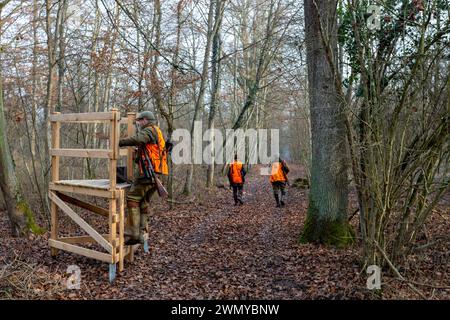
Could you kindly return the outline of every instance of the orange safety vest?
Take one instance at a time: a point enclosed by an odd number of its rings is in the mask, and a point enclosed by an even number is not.
[[[286,182],[287,180],[286,174],[283,171],[281,162],[274,162],[272,165],[271,171],[270,180],[271,183],[276,182]]]
[[[237,184],[243,183],[242,170],[243,165],[242,162],[238,161],[234,161],[230,166],[230,170],[231,182]]]
[[[156,144],[152,143],[149,143],[145,145],[147,153],[149,156],[155,173],[159,173],[164,175],[168,175],[167,155],[167,151],[165,147],[165,141],[162,133],[159,127],[155,126],[151,126],[153,134],[156,138],[157,142]]]

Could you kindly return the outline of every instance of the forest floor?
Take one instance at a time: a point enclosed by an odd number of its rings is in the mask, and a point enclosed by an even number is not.
[[[50,233],[25,239],[10,238],[6,213],[0,213],[0,299],[359,299],[373,299],[377,298],[366,288],[367,274],[361,270],[359,245],[345,249],[338,249],[312,244],[299,244],[298,239],[306,217],[308,189],[290,188],[288,192],[288,205],[283,208],[276,208],[267,176],[260,176],[256,167],[248,177],[244,193],[245,205],[237,207],[233,205],[231,189],[216,187],[211,191],[197,187],[194,202],[177,204],[170,211],[168,203],[157,199],[150,222],[150,251],[147,255],[140,248],[136,253],[134,263],[125,262],[125,270],[118,274],[112,285],[108,281],[108,264],[61,251],[56,258],[51,258],[47,242]],[[450,228],[449,201],[448,196],[440,205],[426,225],[426,232],[419,245],[439,239],[436,244],[425,249],[418,255],[411,256],[409,265],[400,271],[428,299],[450,299],[450,242],[448,236]],[[421,299],[419,295],[410,289],[407,284],[383,273],[382,277],[383,299]],[[81,289],[69,290],[66,285],[68,265],[78,265],[81,271]],[[68,234],[77,230],[76,226],[63,217],[61,223],[62,232]],[[303,176],[301,168],[292,166],[291,181]],[[104,221],[96,217],[90,221],[99,228]],[[354,212],[356,205],[353,196],[349,212]],[[351,221],[357,229],[357,214]]]

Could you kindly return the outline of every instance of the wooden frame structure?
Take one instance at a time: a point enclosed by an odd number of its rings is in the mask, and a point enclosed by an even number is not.
[[[52,256],[56,256],[60,249],[109,263],[109,279],[111,283],[116,278],[116,265],[119,264],[119,272],[124,270],[124,259],[128,258],[132,262],[134,252],[140,245],[130,246],[124,246],[125,200],[125,189],[131,185],[124,183],[116,183],[116,168],[119,157],[127,156],[127,178],[133,178],[133,151],[131,147],[124,149],[119,149],[120,125],[127,125],[127,135],[134,135],[134,127],[135,113],[128,113],[126,118],[121,119],[120,114],[116,108],[110,112],[66,114],[54,113],[50,116],[52,135],[52,143],[50,151],[51,161],[51,182],[49,186],[49,196],[51,203],[51,235],[49,242]],[[65,149],[60,147],[60,135],[61,125],[65,122],[84,123],[88,122],[93,123],[103,122],[109,123],[110,128],[109,143],[109,149]],[[109,160],[109,179],[87,180],[60,180],[60,157],[104,158]],[[66,204],[71,204],[102,216],[108,219],[108,234],[100,234]],[[63,212],[88,234],[83,236],[59,237],[59,209]],[[105,209],[67,195],[66,193],[72,193],[107,198],[109,203],[109,208]],[[78,245],[87,243],[98,243],[105,252],[89,249]],[[148,253],[147,234],[145,234],[144,250]]]

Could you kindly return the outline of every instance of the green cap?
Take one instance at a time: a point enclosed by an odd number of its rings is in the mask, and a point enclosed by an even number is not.
[[[143,111],[137,115],[136,120],[145,119],[149,120],[151,122],[156,122],[156,118],[153,112],[149,111]]]

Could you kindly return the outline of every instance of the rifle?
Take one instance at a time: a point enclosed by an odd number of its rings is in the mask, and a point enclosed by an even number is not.
[[[142,160],[142,157],[139,157],[144,174],[146,178],[150,178],[155,182],[157,189],[158,194],[159,196],[164,198],[168,196],[168,192],[167,191],[157,176],[155,172],[146,150],[145,147],[139,147],[140,154],[144,156],[145,160],[145,162]],[[146,161],[147,162],[148,165],[146,167],[145,163]]]
[[[290,183],[286,173],[284,173],[284,175],[286,179],[286,185],[289,186],[290,186]]]
[[[282,172],[286,180],[287,187],[288,186],[290,186],[290,183],[284,168],[286,168],[286,166],[284,166],[283,160],[282,162],[280,162],[281,167],[282,165]]]

